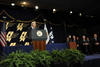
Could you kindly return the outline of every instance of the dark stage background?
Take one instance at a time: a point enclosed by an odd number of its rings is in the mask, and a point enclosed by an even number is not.
[[[34,20],[38,22],[38,26],[40,29],[44,29],[44,24],[48,25],[47,26],[47,27],[49,34],[52,30],[53,32],[54,39],[54,43],[62,43],[66,42],[66,36],[70,35],[68,34],[74,35],[72,34],[79,36],[80,36],[84,34],[88,35],[86,36],[91,36],[94,32],[99,33],[100,31],[100,26],[99,28],[100,24],[98,22],[98,17],[90,16],[85,11],[72,9],[71,10],[73,10],[73,14],[71,15],[69,14],[70,10],[70,9],[68,10],[60,10],[55,13],[52,12],[52,9],[42,9],[36,10],[32,8],[20,7],[16,6],[12,7],[13,6],[7,6],[1,5],[0,8],[0,28],[1,30],[2,22],[8,21],[6,23],[6,27],[8,39],[7,38],[8,45],[28,45],[30,41],[29,40],[27,36],[28,27],[30,27],[31,22]],[[80,17],[78,14],[81,12],[83,15]],[[4,16],[8,17],[5,19],[3,19]]]

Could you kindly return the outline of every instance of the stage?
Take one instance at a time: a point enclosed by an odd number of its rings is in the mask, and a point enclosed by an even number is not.
[[[100,67],[100,54],[94,54],[92,55],[86,56],[84,60],[84,63],[80,66],[83,67]]]
[[[82,67],[100,67],[100,54],[94,54],[86,56],[85,55],[84,62],[81,66]],[[7,55],[12,52],[17,50],[21,50],[27,52],[29,52],[33,50],[33,45],[28,45],[30,46],[17,46],[11,47],[9,46],[4,48],[3,51],[6,55]],[[47,47],[48,52],[49,51],[56,50],[60,50],[68,48],[67,44],[65,43],[58,43],[54,44],[48,44]]]
[[[3,52],[8,55],[8,54],[17,50],[20,50],[25,52],[29,52],[33,50],[33,45],[25,46],[21,45],[23,46],[8,46],[4,48],[3,47]],[[46,50],[50,51],[55,50],[60,50],[68,48],[66,43],[56,43],[54,44],[47,44],[47,46]]]

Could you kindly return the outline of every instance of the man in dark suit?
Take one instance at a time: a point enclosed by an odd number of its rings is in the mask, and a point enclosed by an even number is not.
[[[33,31],[36,30],[37,30],[37,26],[36,21],[34,21],[30,24],[32,25],[28,28],[28,36],[27,34],[29,41],[30,39],[30,44],[32,44],[35,49],[36,45],[33,45],[33,35],[34,37]]]
[[[83,35],[81,41],[80,39],[81,50],[84,54],[88,54],[89,53],[88,46],[89,48],[89,43],[85,35]]]
[[[74,34],[71,38],[71,35],[69,35],[69,39],[67,39],[68,41],[67,40],[69,48],[72,49],[77,49],[77,43],[76,36]]]
[[[76,40],[77,38],[77,49],[80,50],[80,39],[77,35]]]
[[[31,24],[31,27],[28,28],[28,37],[32,42],[33,31],[36,30],[37,30],[36,20],[35,22],[34,20]]]
[[[72,41],[76,43],[76,48],[79,49],[79,41],[75,35],[73,35],[73,37]]]
[[[94,53],[98,53],[100,50],[100,39],[99,39],[97,34],[95,33],[93,36],[92,41],[91,39],[92,49],[93,54]]]
[[[44,40],[34,40],[34,37],[37,35],[33,34],[36,32],[37,33],[36,31],[40,29],[37,27],[36,21],[34,21],[31,23],[31,27],[29,27],[28,32],[28,37],[31,42],[29,43],[33,44],[33,46],[34,50],[38,49],[41,50],[45,50],[46,48],[46,41]],[[40,34],[40,33],[39,32],[39,34]]]

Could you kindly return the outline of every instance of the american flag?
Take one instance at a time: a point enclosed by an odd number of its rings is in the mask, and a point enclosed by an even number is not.
[[[2,25],[0,37],[0,44],[4,47],[5,47],[7,43],[6,40],[6,26],[5,21]]]

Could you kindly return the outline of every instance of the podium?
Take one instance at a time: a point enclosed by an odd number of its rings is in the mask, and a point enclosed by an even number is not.
[[[32,32],[32,36],[31,39],[32,37],[33,49],[36,50],[37,50],[37,49],[41,51],[46,49],[46,44],[47,34],[45,30],[33,30]]]
[[[69,42],[69,48],[72,49],[77,49],[77,45],[76,42]]]

